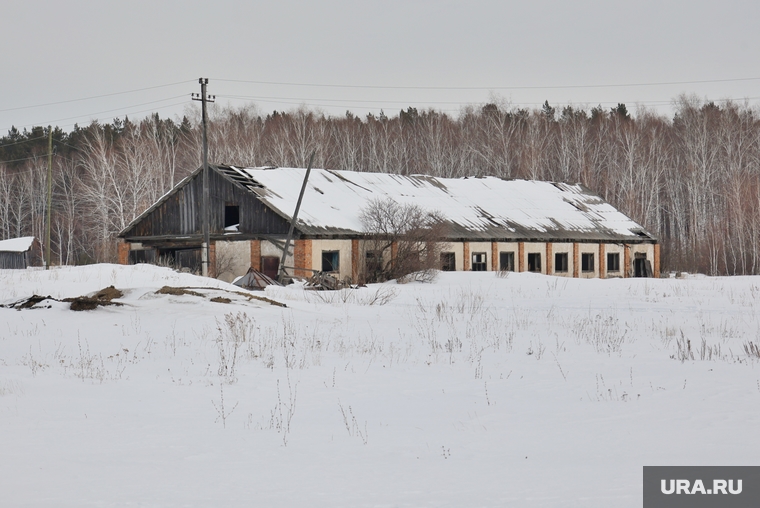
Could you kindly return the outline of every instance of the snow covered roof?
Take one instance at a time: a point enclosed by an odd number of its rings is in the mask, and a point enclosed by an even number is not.
[[[506,180],[494,177],[472,178],[439,178],[421,175],[404,176],[391,174],[312,169],[298,218],[297,229],[307,235],[361,234],[363,230],[359,217],[361,210],[373,199],[391,198],[400,204],[415,204],[431,211],[438,211],[451,223],[450,237],[477,240],[505,239],[540,240],[556,239],[624,241],[653,241],[654,237],[638,224],[582,185],[522,180]],[[289,221],[292,217],[306,170],[301,168],[242,168],[219,166],[218,171],[257,195],[260,200]]]
[[[0,241],[0,252],[26,252],[30,250],[36,237],[30,236],[26,237],[22,237],[4,240]]]

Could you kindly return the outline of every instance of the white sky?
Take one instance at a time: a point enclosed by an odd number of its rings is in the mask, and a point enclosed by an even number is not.
[[[263,2],[130,1],[125,2],[5,0],[0,18],[4,77],[0,86],[0,133],[12,127],[55,124],[69,131],[73,124],[129,116],[135,120],[153,111],[172,117],[194,106],[189,94],[199,91],[198,77],[210,78],[209,91],[221,106],[256,102],[262,113],[292,109],[302,104],[339,116],[349,110],[361,116],[383,110],[390,116],[407,107],[434,108],[455,114],[466,104],[483,104],[495,95],[520,107],[538,108],[547,98],[552,106],[574,105],[588,108],[625,102],[632,111],[639,104],[669,115],[673,98],[684,91],[714,100],[749,98],[754,105],[760,97],[760,72],[754,64],[760,49],[760,2],[745,0],[703,1],[475,1],[459,2],[436,0],[377,1]]]

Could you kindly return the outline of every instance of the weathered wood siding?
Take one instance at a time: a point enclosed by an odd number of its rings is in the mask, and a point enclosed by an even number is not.
[[[223,234],[226,204],[239,206],[240,221],[239,232],[249,234],[287,234],[289,223],[260,202],[254,195],[231,182],[212,169],[209,176],[210,234]],[[192,235],[202,235],[202,219],[201,215],[202,197],[202,176],[200,171],[194,178],[145,217],[125,236],[129,238]]]
[[[24,269],[28,266],[27,261],[27,252],[0,252],[0,269]]]

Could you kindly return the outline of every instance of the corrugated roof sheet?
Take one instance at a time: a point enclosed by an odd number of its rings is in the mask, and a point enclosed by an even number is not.
[[[582,185],[522,180],[505,180],[494,177],[449,179],[420,175],[406,176],[390,174],[313,169],[298,217],[298,229],[308,235],[362,234],[363,230],[359,217],[361,210],[373,199],[391,198],[400,204],[413,204],[442,213],[451,224],[450,237],[488,240],[496,238],[511,239],[557,239],[623,241],[650,241],[655,238],[638,224]],[[299,168],[228,168],[234,171],[237,180],[273,209],[289,220],[292,216],[306,169]],[[243,176],[250,180],[241,182]]]

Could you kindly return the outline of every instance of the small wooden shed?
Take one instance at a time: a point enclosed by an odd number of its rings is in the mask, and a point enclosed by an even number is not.
[[[35,266],[42,266],[42,251],[40,243],[35,237],[29,236],[4,240],[0,241],[0,269],[23,269]]]

